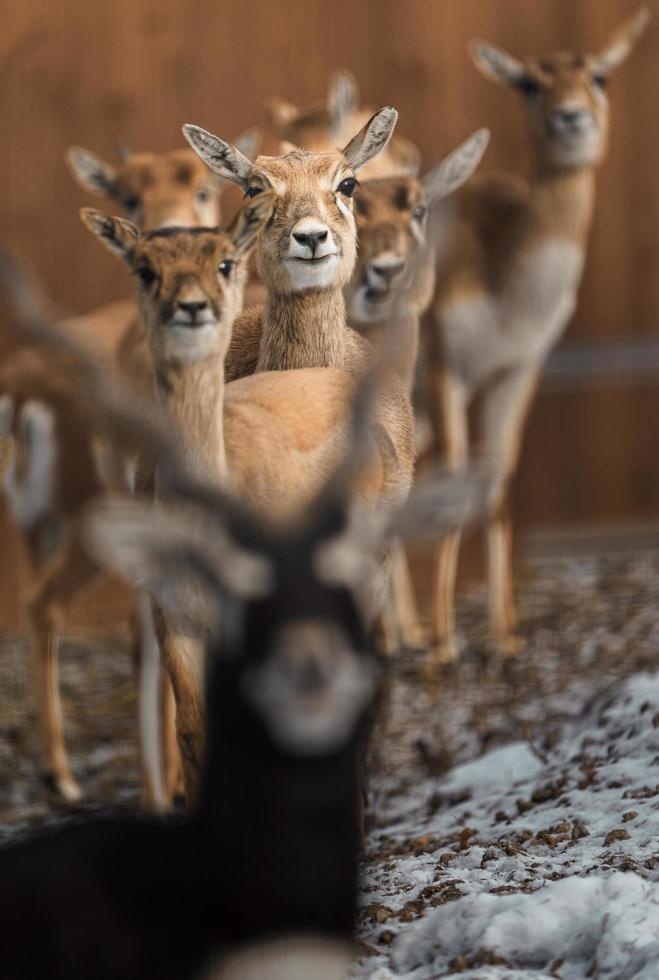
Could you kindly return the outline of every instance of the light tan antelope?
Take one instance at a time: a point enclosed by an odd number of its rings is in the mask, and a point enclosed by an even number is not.
[[[88,150],[72,146],[65,157],[74,177],[83,189],[121,209],[125,217],[145,231],[166,227],[216,227],[221,221],[221,197],[222,183],[188,147],[164,153],[144,152],[126,153],[116,167]],[[133,300],[123,300],[109,304],[84,316],[71,318],[65,322],[66,329],[82,341],[91,333],[116,350],[118,364],[134,389],[148,395],[153,389],[152,368],[139,317]],[[237,144],[248,157],[254,156],[259,140],[258,130],[248,130],[237,139]],[[262,297],[259,291],[254,298],[259,301]]]
[[[102,458],[97,451],[99,435],[79,385],[75,367],[69,359],[39,345],[27,345],[9,358],[0,369],[0,437],[11,437],[10,461],[4,479],[10,514],[24,541],[34,575],[26,605],[34,690],[37,704],[39,733],[43,752],[45,785],[58,800],[71,803],[79,799],[82,791],[70,771],[65,749],[58,675],[58,634],[62,617],[76,596],[97,579],[100,570],[81,547],[78,534],[78,519],[81,508],[108,486],[108,474],[103,471]],[[137,613],[131,618],[133,649],[136,665],[140,667]],[[146,778],[145,803],[154,803],[154,788]]]
[[[355,196],[355,209],[359,246],[356,269],[345,291],[349,323],[377,344],[387,326],[399,283],[412,265],[413,276],[406,293],[406,316],[398,317],[394,357],[399,378],[410,396],[413,388],[419,340],[419,323],[433,296],[436,264],[453,210],[439,205],[469,178],[480,162],[489,138],[488,130],[482,130],[471,137],[424,177],[398,176],[361,181]],[[385,641],[388,645],[415,648],[425,644],[425,634],[419,621],[409,569],[402,547],[396,547],[392,564],[392,605],[385,608]]]
[[[365,124],[372,115],[372,109],[362,106],[357,81],[348,70],[336,70],[331,77],[326,99],[300,109],[284,99],[274,98],[268,104],[268,116],[272,129],[278,138],[303,149],[316,152],[326,152],[345,145],[354,133]],[[384,150],[365,164],[361,172],[364,179],[394,175],[416,175],[420,169],[421,159],[420,152],[412,142],[396,133]]]
[[[462,464],[469,452],[467,408],[477,394],[481,399],[481,435],[487,452],[499,462],[502,493],[486,532],[490,592],[489,607],[491,638],[499,650],[510,655],[519,650],[513,599],[511,560],[511,529],[506,507],[506,489],[517,463],[523,427],[544,360],[572,317],[583,269],[594,204],[596,171],[606,152],[609,117],[606,87],[610,74],[626,59],[649,19],[644,7],[614,35],[609,44],[598,54],[566,52],[521,61],[488,42],[473,41],[470,52],[478,68],[488,79],[505,84],[520,95],[527,113],[536,161],[528,184],[515,177],[495,176],[476,179],[463,193],[432,306],[440,369],[437,378],[437,395],[449,464]],[[460,538],[457,533],[443,541],[438,551],[434,618],[439,661],[455,658],[454,591]]]
[[[276,193],[262,193],[246,204],[228,231],[169,229],[143,236],[127,221],[88,210],[82,211],[85,223],[109,249],[126,260],[139,284],[139,299],[156,375],[158,397],[181,435],[189,463],[232,490],[274,521],[294,514],[327,479],[345,451],[354,381],[350,374],[335,367],[257,373],[225,387],[222,369],[246,274],[246,252],[278,203]],[[379,398],[373,430],[373,457],[354,479],[355,497],[386,508],[401,504],[410,488],[413,468],[413,431],[410,405],[392,378]],[[164,616],[158,624],[162,655],[174,687],[177,707],[177,727],[189,792],[194,791],[202,751],[201,672],[198,643]]]
[[[274,213],[260,238],[256,257],[260,275],[269,292],[265,305],[247,310],[236,320],[226,364],[227,381],[259,371],[284,370],[311,367],[335,367],[361,371],[372,350],[371,345],[346,325],[345,303],[342,290],[352,275],[356,258],[356,229],[352,199],[360,169],[387,146],[398,116],[394,109],[386,108],[375,114],[344,149],[318,153],[295,150],[278,157],[259,156],[252,164],[234,145],[195,126],[183,127],[186,137],[208,166],[219,175],[238,184],[250,198],[268,190],[275,193]]]

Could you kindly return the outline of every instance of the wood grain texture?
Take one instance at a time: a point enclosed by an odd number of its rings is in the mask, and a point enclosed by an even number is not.
[[[400,130],[418,142],[428,167],[481,124],[490,126],[494,134],[484,167],[525,173],[528,163],[523,112],[513,95],[481,79],[466,54],[467,39],[480,35],[520,55],[567,47],[598,48],[617,24],[636,9],[636,0],[394,0],[244,0],[240,4],[219,0],[108,0],[103,4],[69,0],[4,0],[0,52],[0,123],[3,141],[0,157],[0,237],[29,259],[62,311],[79,312],[128,294],[127,276],[114,260],[92,242],[78,220],[78,207],[93,202],[76,187],[62,159],[67,146],[77,142],[113,160],[119,142],[137,149],[165,150],[181,145],[180,124],[192,121],[228,137],[264,120],[263,102],[275,93],[301,103],[323,96],[330,71],[342,65],[353,70],[370,105],[394,104],[400,111]],[[611,152],[600,174],[598,205],[580,306],[565,343],[659,331],[659,180],[659,130],[654,124],[654,95],[659,89],[659,25],[655,21],[635,53],[611,82],[612,124]],[[659,395],[652,388],[587,390],[541,397],[532,414],[514,506],[522,525],[653,516],[659,497],[659,466],[651,432]],[[16,626],[16,541],[1,520],[0,629]],[[83,604],[78,619],[94,618],[99,603]],[[0,354],[10,345],[0,328]]]

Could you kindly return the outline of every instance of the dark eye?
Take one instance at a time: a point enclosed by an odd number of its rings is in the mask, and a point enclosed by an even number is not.
[[[235,262],[232,260],[223,260],[218,266],[218,272],[222,274],[225,278],[229,278],[235,266]]]
[[[147,288],[153,284],[157,277],[153,270],[148,266],[140,266],[134,270],[134,275],[145,288]]]
[[[134,212],[139,208],[140,204],[140,199],[136,196],[130,196],[124,200],[124,208],[129,212]]]
[[[200,188],[196,194],[196,198],[197,202],[201,203],[205,203],[209,200],[211,196],[210,191],[206,188]]]
[[[353,177],[348,177],[341,181],[337,188],[337,191],[350,199],[353,195],[355,190],[358,185],[358,181]]]
[[[246,197],[252,198],[261,193],[263,189],[257,186],[252,186],[247,189],[246,193]]]
[[[600,88],[605,89],[608,85],[609,79],[607,75],[601,74],[597,74],[592,77],[592,82]]]
[[[424,206],[417,206],[412,213],[413,218],[417,221],[422,221],[425,217],[428,209]]]
[[[529,98],[537,95],[541,92],[541,86],[536,80],[529,76],[525,76],[517,82],[517,89]]]

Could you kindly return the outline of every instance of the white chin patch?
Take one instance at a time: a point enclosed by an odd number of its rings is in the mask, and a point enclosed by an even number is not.
[[[183,361],[190,362],[206,356],[216,339],[218,327],[217,320],[198,326],[188,326],[172,324],[168,327],[167,345],[167,353],[178,358]]]
[[[556,134],[553,138],[553,155],[556,163],[566,166],[587,166],[597,161],[600,151],[600,134],[594,123],[590,128],[579,134]]]
[[[288,270],[293,291],[301,291],[328,288],[335,285],[339,266],[339,255],[333,254],[320,259],[312,260],[293,258],[286,259],[286,266]]]
[[[243,680],[243,694],[262,719],[273,741],[283,751],[296,756],[324,755],[340,749],[353,735],[360,718],[373,696],[375,681],[371,661],[343,645],[333,649],[322,680],[314,686],[305,686],[302,679],[305,668],[304,658],[289,657],[284,651],[272,653],[265,662],[248,670]]]

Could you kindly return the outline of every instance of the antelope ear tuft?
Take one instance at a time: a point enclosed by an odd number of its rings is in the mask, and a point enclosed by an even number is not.
[[[483,128],[473,134],[449,155],[435,168],[423,177],[422,183],[426,196],[429,205],[450,195],[469,179],[478,166],[487,147],[490,137],[490,130]]]
[[[612,36],[604,49],[595,56],[596,71],[606,75],[615,69],[625,61],[646,29],[652,17],[651,9],[643,4],[634,15],[623,23]]]
[[[489,80],[515,87],[519,85],[523,78],[527,76],[528,72],[523,62],[515,58],[503,49],[489,42],[478,39],[469,42],[469,52],[476,66],[483,75]]]
[[[259,233],[271,216],[276,198],[275,191],[263,191],[247,201],[238,212],[231,225],[227,230],[227,234],[233,239],[236,249],[242,253],[248,251],[255,243]]]
[[[394,131],[398,117],[398,112],[392,107],[386,107],[379,110],[352,139],[343,150],[343,154],[353,170],[357,171],[370,160],[385,149]]]
[[[117,196],[117,173],[114,167],[89,151],[77,146],[72,146],[66,151],[65,160],[73,176],[83,189],[93,194],[113,198]]]
[[[212,134],[200,127],[187,123],[183,128],[183,134],[194,150],[213,172],[237,184],[247,191],[249,178],[253,169],[253,164],[241,151],[230,143]]]
[[[90,208],[83,208],[80,212],[81,219],[86,228],[93,234],[113,253],[130,265],[134,246],[140,237],[140,231],[135,225],[125,219],[108,215],[107,213]]]

